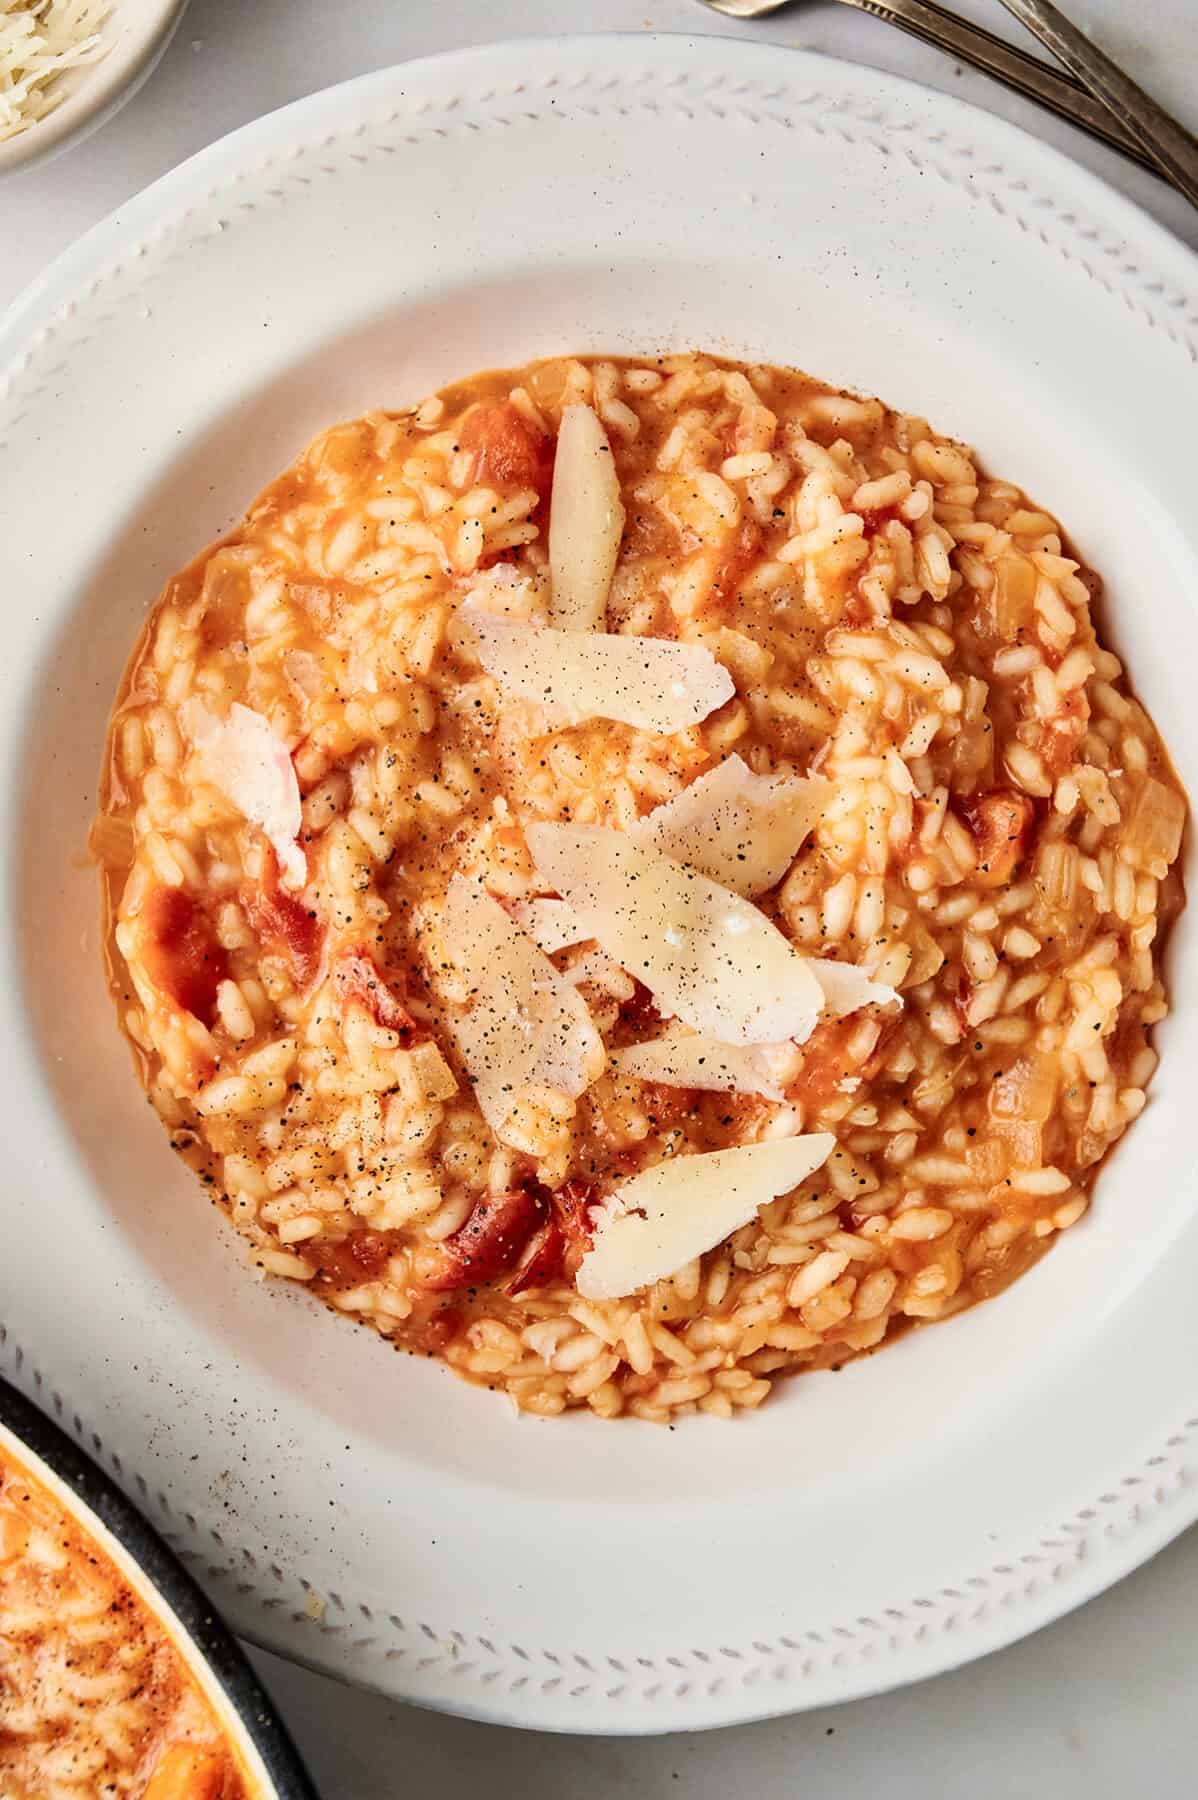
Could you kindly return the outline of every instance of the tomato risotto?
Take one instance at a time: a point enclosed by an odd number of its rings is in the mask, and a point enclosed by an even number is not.
[[[574,1406],[657,1421],[694,1409],[723,1417],[761,1402],[778,1373],[832,1365],[997,1292],[1087,1212],[1097,1165],[1144,1105],[1166,1002],[1156,958],[1183,891],[1175,869],[1187,808],[1160,741],[1090,617],[1099,581],[1070,554],[1056,520],[923,421],[777,367],[732,365],[698,354],[646,360],[561,359],[472,378],[403,413],[378,412],[327,431],[256,501],[241,524],[169,582],[142,632],[113,715],[95,845],[105,876],[112,985],[143,1081],[175,1144],[230,1215],[258,1269],[300,1282],[341,1312],[546,1416]]]
[[[250,1790],[243,1764],[162,1622],[130,1585],[104,1548],[23,1464],[0,1448],[0,1795],[15,1800],[247,1800]]]

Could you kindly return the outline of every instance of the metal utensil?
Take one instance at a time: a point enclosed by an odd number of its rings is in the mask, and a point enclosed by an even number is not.
[[[845,3],[891,24],[985,72],[1158,173],[1163,169],[1145,147],[1143,137],[1132,132],[1130,116],[1124,125],[1077,79],[951,13],[931,0],[841,0]],[[701,0],[704,4],[726,16],[748,20],[763,18],[790,4],[792,0]]]
[[[1103,101],[1112,114],[1141,145],[1176,188],[1198,207],[1198,140],[1162,108],[1048,0],[1002,0],[1008,11],[1037,36],[1061,63]]]

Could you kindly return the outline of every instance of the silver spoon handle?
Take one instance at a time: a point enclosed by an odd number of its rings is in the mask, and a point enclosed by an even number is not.
[[[1002,0],[1008,11],[1032,32],[1071,71],[1096,94],[1191,203],[1198,207],[1198,142],[1048,0]]]
[[[936,4],[934,0],[847,0],[847,3],[975,66],[1156,171],[1157,165],[1139,138],[1126,128],[1076,80]],[[1011,0],[1005,2],[1017,11]]]

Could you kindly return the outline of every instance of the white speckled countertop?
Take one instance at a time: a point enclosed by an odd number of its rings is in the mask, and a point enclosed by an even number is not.
[[[662,1797],[833,1800],[859,1795],[917,1800],[1101,1800],[1140,1791],[1152,1800],[1187,1800],[1194,1792],[1198,1731],[1191,1705],[1198,1681],[1198,1531],[1191,1532],[1114,1590],[1028,1641],[923,1686],[792,1719],[709,1734],[651,1739],[556,1739],[436,1716],[349,1690],[263,1654],[256,1658],[328,1800],[384,1800],[433,1793],[444,1800],[486,1793],[535,1800]],[[64,159],[0,183],[0,308],[64,246],[157,176],[234,126],[314,89],[403,58],[503,37],[592,29],[704,30],[795,43],[911,76],[999,111],[1086,163],[1198,248],[1198,214],[1139,169],[987,80],[848,7],[814,0],[752,27],[704,13],[690,0],[282,0],[195,0],[157,75],[114,122]],[[1192,129],[1198,130],[1198,14],[1195,0],[1064,0],[1067,10]],[[957,10],[1018,38],[998,0],[954,0]]]

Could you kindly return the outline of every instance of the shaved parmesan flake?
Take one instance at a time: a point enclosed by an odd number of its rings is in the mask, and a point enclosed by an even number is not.
[[[547,956],[591,941],[591,948],[562,972],[564,978],[574,986],[590,982],[621,1001],[631,998],[635,990],[633,982],[607,952],[593,942],[568,905],[559,899],[541,898],[517,904],[512,910],[513,916]]]
[[[471,991],[467,1008],[445,1019],[457,1044],[483,1115],[500,1141],[511,1114],[529,1085],[545,1085],[576,1097],[603,1071],[604,1047],[581,997],[502,907],[478,882],[458,873],[451,881],[442,920],[443,948],[456,969],[468,979]]]
[[[621,541],[625,515],[612,451],[602,423],[590,406],[575,404],[564,407],[556,447],[551,498],[549,553],[552,584],[551,623],[560,628],[584,632],[603,628],[608,595]]]
[[[809,959],[808,965],[824,993],[824,1011],[833,1016],[843,1016],[869,1004],[884,1005],[897,1002],[900,1006],[904,1003],[897,991],[885,984],[875,982],[865,968],[828,959]]]
[[[300,791],[290,753],[261,714],[234,702],[225,721],[217,719],[199,701],[190,700],[180,709],[184,728],[193,743],[202,778],[218,788],[246,819],[261,829],[276,852],[282,884],[296,891],[304,886],[308,877],[305,855],[297,840],[302,824]]]
[[[543,952],[548,955],[587,940],[590,935],[565,901],[551,898],[540,898],[517,904],[513,910],[513,914],[521,928],[531,936]]]
[[[644,1080],[708,1091],[733,1091],[757,1094],[775,1102],[784,1102],[786,1095],[771,1071],[771,1046],[759,1045],[748,1047],[725,1044],[704,1036],[674,1030],[654,1039],[621,1048],[612,1054],[610,1063],[622,1072]]]
[[[540,704],[562,723],[576,723],[599,716],[657,734],[675,733],[697,724],[732,697],[736,689],[731,676],[705,648],[661,639],[555,630],[496,615],[467,600],[458,615],[473,626],[482,665],[509,694]]]
[[[582,1260],[577,1275],[577,1290],[584,1298],[597,1300],[622,1298],[668,1276],[751,1221],[762,1206],[795,1188],[823,1164],[837,1142],[832,1134],[822,1133],[764,1142],[710,1153],[680,1156],[661,1163],[618,1187],[602,1212],[597,1214],[593,1247]]]
[[[741,894],[751,896],[766,892],[784,877],[800,847],[832,800],[832,783],[818,777],[764,776],[755,773],[735,754],[635,823],[628,833],[637,842],[687,865]]]
[[[676,862],[631,842],[626,834],[602,827],[540,823],[526,826],[525,837],[543,884],[563,897],[586,929],[629,973],[650,988],[664,1015],[680,1018],[698,1032],[728,1044],[771,1044],[809,1037],[823,1005],[823,993],[811,970],[778,929],[750,902]]]

